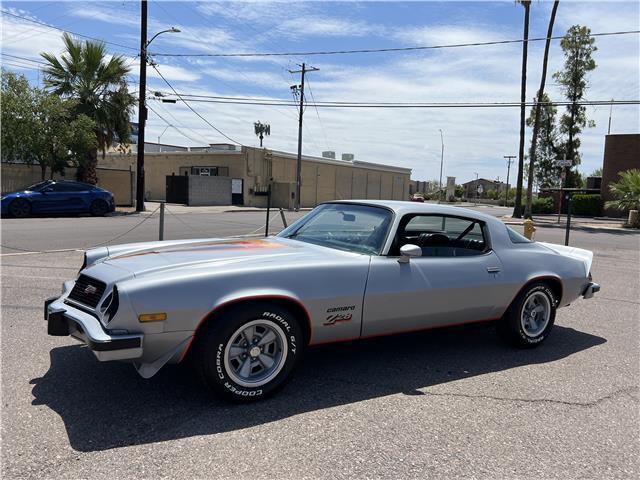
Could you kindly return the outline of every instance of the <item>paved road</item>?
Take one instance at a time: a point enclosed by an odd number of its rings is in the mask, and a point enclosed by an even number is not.
[[[207,396],[184,369],[170,366],[148,381],[140,378],[129,365],[97,362],[89,351],[66,338],[47,337],[42,319],[42,299],[59,292],[60,281],[74,276],[81,261],[80,252],[2,256],[2,478],[354,478],[417,478],[438,477],[511,478],[636,478],[640,474],[638,433],[640,242],[638,234],[574,231],[571,244],[596,251],[592,274],[604,287],[594,300],[582,300],[559,312],[554,334],[542,348],[525,352],[504,346],[489,327],[472,326],[311,349],[294,379],[279,396],[251,406],[230,406]],[[103,219],[43,219],[2,221],[2,243],[36,250],[86,246],[128,229],[140,219],[132,216]],[[261,226],[262,214],[241,213],[215,216],[215,222],[192,215],[182,217],[186,223],[205,227],[213,235],[247,233]],[[537,239],[561,243],[564,233],[560,229],[539,228]],[[168,237],[195,236],[191,231],[167,221]],[[154,228],[144,226],[123,240],[153,239]]]

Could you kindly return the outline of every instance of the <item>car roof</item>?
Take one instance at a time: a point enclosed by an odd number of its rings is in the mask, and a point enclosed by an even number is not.
[[[387,200],[357,200],[339,200],[326,203],[348,203],[390,208],[398,215],[413,214],[429,214],[459,216],[480,220],[487,223],[503,223],[495,217],[467,208],[449,205],[405,201]]]

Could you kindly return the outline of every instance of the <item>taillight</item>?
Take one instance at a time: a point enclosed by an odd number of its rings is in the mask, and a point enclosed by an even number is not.
[[[589,281],[592,281],[592,275],[590,271],[589,270],[588,277]]]
[[[86,251],[83,256],[83,262],[80,268],[79,272],[86,268],[87,264],[87,258]]]

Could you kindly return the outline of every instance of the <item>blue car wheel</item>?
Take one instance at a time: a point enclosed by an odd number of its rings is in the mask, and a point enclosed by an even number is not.
[[[30,202],[26,200],[21,198],[17,198],[10,203],[8,209],[9,214],[14,217],[19,218],[23,218],[28,217],[31,213],[31,206]]]
[[[104,216],[109,211],[109,207],[106,201],[99,199],[95,200],[91,203],[90,210],[91,215],[96,216]]]

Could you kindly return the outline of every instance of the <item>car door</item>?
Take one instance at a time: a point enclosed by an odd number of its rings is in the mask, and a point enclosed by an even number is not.
[[[42,189],[38,198],[38,212],[60,212],[75,211],[74,209],[72,197],[74,192],[68,186],[65,182],[56,182]]]
[[[501,281],[502,264],[490,245],[487,227],[481,222],[460,217],[437,215],[413,215],[407,220],[403,219],[400,223],[395,242],[395,250],[386,256],[372,257],[364,301],[362,336],[371,336],[479,321],[495,318],[499,303],[499,289],[495,288]],[[406,264],[398,262],[400,244],[420,243],[422,238],[443,238],[442,234],[450,239],[449,246],[439,246],[420,245],[424,256],[411,258]],[[472,225],[461,240],[454,241]]]

